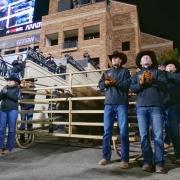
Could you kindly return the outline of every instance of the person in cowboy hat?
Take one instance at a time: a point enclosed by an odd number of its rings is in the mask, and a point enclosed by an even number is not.
[[[163,72],[159,71],[157,68],[157,62],[155,53],[152,51],[142,51],[137,54],[136,59],[136,64],[141,70],[135,74],[132,78],[130,89],[133,92],[137,94],[137,99],[136,103],[137,109],[137,116],[138,124],[141,140],[141,145],[144,161],[142,168],[142,170],[147,171],[152,171],[153,164],[155,164],[155,171],[158,173],[164,173],[164,154],[163,131],[163,126],[162,117],[161,104],[162,106],[160,95],[160,91],[165,88],[166,79]],[[153,152],[150,143],[149,136],[149,127],[151,123],[152,127],[155,149],[155,154],[153,157]]]
[[[19,86],[21,82],[17,74],[13,74],[15,75],[9,75],[11,76],[4,78],[7,80],[7,84],[5,87],[4,86],[0,92],[1,109],[0,118],[0,155],[7,154],[11,152],[13,150],[14,146],[15,135],[16,127],[16,123],[18,115],[18,100],[20,96],[20,90]],[[5,144],[6,130],[6,126],[8,126],[8,137],[6,147]]]
[[[167,84],[167,92],[169,93],[170,97],[170,101],[168,104],[167,110],[168,112],[168,117],[167,119],[168,123],[167,123],[169,131],[170,131],[170,136],[172,140],[173,143],[176,160],[175,162],[180,165],[180,139],[179,126],[180,120],[179,122],[180,112],[180,97],[178,93],[179,91],[180,93],[180,83],[173,80],[168,80]],[[174,59],[166,62],[165,63],[167,72],[172,73],[178,74],[180,70],[180,65],[178,61]]]
[[[128,70],[126,68],[122,67],[127,61],[127,56],[121,52],[115,51],[114,50],[113,54],[109,55],[110,60],[111,58],[112,64],[112,68],[111,68],[104,72],[99,82],[99,86],[100,90],[105,91],[105,100],[104,105],[105,103],[104,112],[104,124],[103,147],[103,156],[101,160],[99,162],[100,165],[105,165],[109,163],[111,158],[111,140],[113,127],[114,119],[117,118],[120,131],[121,143],[121,163],[120,167],[124,169],[126,169],[130,166],[128,165],[129,159],[129,146],[128,123],[128,94],[130,83],[130,74]]]

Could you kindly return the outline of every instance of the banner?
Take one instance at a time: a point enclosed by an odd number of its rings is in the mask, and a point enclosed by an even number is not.
[[[21,38],[11,39],[13,40],[2,41],[0,44],[0,49],[6,49],[15,47],[20,46],[30,45],[35,43],[39,43],[40,41],[40,34],[36,34],[34,35]]]

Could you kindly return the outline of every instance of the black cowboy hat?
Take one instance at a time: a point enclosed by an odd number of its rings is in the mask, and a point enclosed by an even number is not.
[[[8,75],[8,76],[4,78],[8,81],[15,81],[19,83],[20,85],[21,83],[21,79],[20,81],[19,75],[14,74],[10,74],[12,75]]]
[[[113,57],[119,57],[122,61],[121,65],[122,63],[122,65],[126,63],[127,61],[127,56],[123,53],[118,51],[114,51],[111,55],[109,55],[110,60],[112,60]]]
[[[140,68],[142,68],[140,62],[141,62],[141,58],[146,55],[150,56],[150,57],[152,61],[152,67],[158,66],[157,65],[158,63],[157,62],[156,55],[154,51],[142,51],[138,53],[136,57],[136,65]]]
[[[165,65],[172,64],[174,64],[178,72],[179,70],[180,72],[180,62],[179,64],[178,60],[174,59],[172,59],[167,61],[163,64]]]

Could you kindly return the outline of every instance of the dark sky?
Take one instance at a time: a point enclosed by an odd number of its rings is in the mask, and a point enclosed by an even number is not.
[[[49,0],[36,0],[35,3],[36,1],[35,6],[34,19],[32,20],[36,21],[40,21],[41,20],[43,15],[47,15],[48,14],[49,4]]]
[[[138,7],[139,16],[141,31],[155,35],[172,40],[174,41],[174,45],[180,50],[180,19],[179,21],[180,15],[180,0],[171,0],[173,1],[167,0],[120,0],[118,1],[127,2],[132,4],[136,4]]]
[[[118,1],[127,2],[132,4],[136,4],[138,7],[139,16],[141,31],[155,35],[174,41],[174,45],[180,50],[180,19],[180,0],[129,0],[120,0]],[[37,4],[36,4],[38,11],[36,11],[36,16],[34,16],[38,19],[40,19],[42,15],[47,13],[48,7],[48,1],[50,0],[36,0]]]

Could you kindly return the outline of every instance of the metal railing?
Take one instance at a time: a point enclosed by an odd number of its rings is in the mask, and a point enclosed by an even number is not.
[[[52,66],[47,65],[46,63],[47,59],[42,55],[39,53],[38,53],[35,51],[31,49],[27,51],[27,55],[26,59],[29,60],[30,60],[43,67],[52,72],[56,73],[56,69],[51,67]]]
[[[63,45],[63,49],[72,48],[78,47],[78,41],[76,40],[73,40],[69,41],[64,41]]]
[[[33,50],[29,50],[27,53],[27,58],[25,59],[30,60],[43,67],[53,73],[59,73],[59,72],[58,68],[52,68],[51,66],[47,65],[47,59],[42,55]],[[71,56],[67,56],[69,57],[66,57],[66,61],[67,65],[68,63],[70,64],[78,70],[81,71],[85,71],[85,68],[79,63]]]
[[[13,66],[9,63],[5,61],[1,58],[0,59],[0,76],[4,77],[12,70]]]
[[[78,70],[81,71],[85,71],[84,67],[81,65],[75,60],[74,59],[72,56],[71,58],[67,58],[67,63],[69,63],[70,64]]]
[[[56,137],[82,138],[91,139],[102,139],[102,133],[101,135],[84,134],[73,133],[73,130],[72,130],[74,126],[81,127],[103,127],[103,119],[99,119],[101,120],[97,122],[75,121],[74,122],[73,117],[78,114],[83,115],[87,115],[86,118],[88,119],[90,115],[98,115],[98,114],[102,115],[104,112],[103,108],[101,109],[88,109],[88,105],[86,109],[73,109],[73,103],[77,102],[79,103],[86,102],[86,106],[87,105],[92,101],[98,101],[96,102],[102,101],[102,108],[103,106],[103,101],[105,98],[104,96],[97,93],[96,95],[85,97],[87,96],[77,97],[60,98],[38,99],[34,99],[32,100],[28,99],[24,100],[20,100],[21,105],[22,104],[50,104],[56,102],[63,102],[68,101],[68,109],[64,110],[51,110],[53,109],[47,110],[32,110],[34,111],[25,110],[19,111],[20,114],[25,113],[43,113],[47,114],[50,113],[52,117],[42,120],[44,119],[39,119],[33,120],[34,125],[35,124],[40,124],[41,126],[53,124],[56,125],[62,125],[67,126],[67,133],[56,133],[50,134],[47,132],[43,132],[38,129],[34,129],[31,131],[19,131],[16,133],[21,134],[26,133],[39,135],[43,136],[44,135],[48,135]],[[73,85],[73,77],[81,74],[85,74],[97,72],[103,72],[106,70],[95,70],[91,71],[84,71],[71,73],[57,74],[45,76],[34,77],[35,79],[39,79],[48,77],[63,76],[69,76],[67,85],[65,86],[57,85],[59,86],[39,87],[34,88],[28,90],[30,94],[32,90],[36,90],[38,95],[38,93],[41,93],[47,91],[47,90],[51,92],[56,89],[65,89],[63,90],[68,91],[72,94],[77,87],[79,92],[81,88],[87,88],[91,91],[96,90],[92,88],[97,88],[97,84],[83,84]],[[65,114],[69,117],[68,118],[58,122],[57,121],[53,121],[53,114]],[[115,141],[118,138],[115,134],[112,139]],[[20,123],[24,123],[26,122],[20,121],[18,121],[18,125]],[[137,118],[134,116],[129,116],[129,118]],[[129,103],[129,104],[134,105],[134,101]],[[117,126],[117,123],[115,123],[115,126]],[[131,123],[132,127],[134,123]]]

